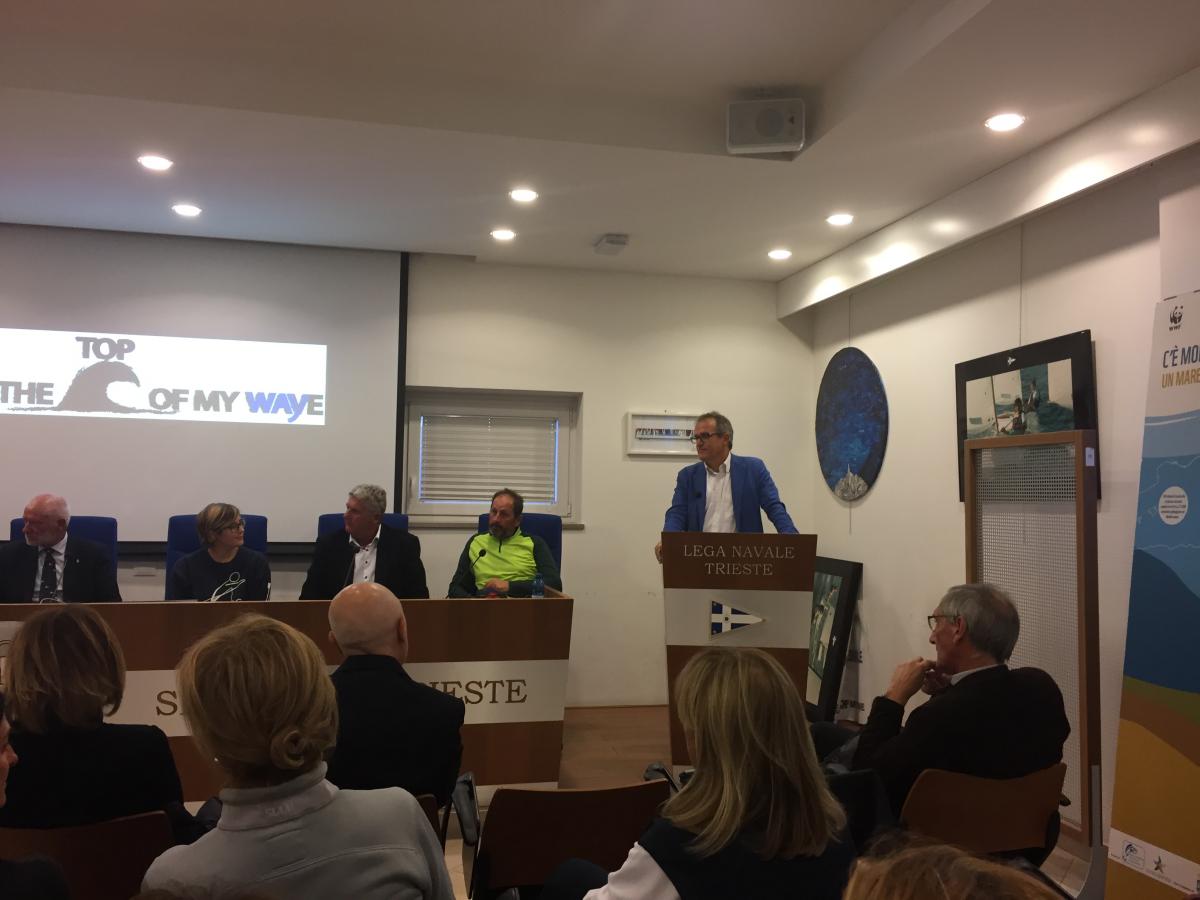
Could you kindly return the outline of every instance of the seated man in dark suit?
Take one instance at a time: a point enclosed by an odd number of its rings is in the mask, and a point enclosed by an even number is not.
[[[425,572],[421,559],[419,540],[408,532],[381,524],[387,501],[386,491],[378,485],[360,484],[351,490],[346,503],[344,531],[327,534],[316,541],[312,560],[299,599],[330,599],[349,583],[374,582],[385,586],[400,598],[429,598]]]
[[[897,667],[886,694],[875,699],[867,722],[859,734],[852,761],[855,769],[872,768],[880,772],[897,815],[919,773],[930,767],[990,778],[1017,778],[1059,763],[1070,730],[1060,689],[1046,672],[1033,668],[1008,669],[1007,664],[1021,629],[1018,612],[1010,599],[999,589],[986,583],[952,586],[929,618],[930,641],[936,648],[936,660],[917,658]],[[932,696],[926,703],[914,709],[902,727],[905,706],[922,688]]]
[[[0,549],[0,602],[118,602],[122,599],[117,585],[114,560],[110,559],[107,549],[101,544],[67,534],[70,513],[66,500],[60,496],[41,494],[30,500],[24,511],[24,541],[12,541]]]
[[[342,788],[369,789],[398,786],[415,795],[434,794],[440,806],[447,803],[457,777],[462,753],[460,733],[466,708],[462,700],[413,680],[403,668],[409,649],[407,625],[399,600],[383,585],[362,583],[347,587],[334,598],[329,608],[330,635],[347,659],[331,676],[336,690],[339,717],[336,749],[328,767],[328,780]]]

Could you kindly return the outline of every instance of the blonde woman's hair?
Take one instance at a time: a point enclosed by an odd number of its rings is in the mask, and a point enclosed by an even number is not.
[[[6,678],[10,719],[24,730],[40,734],[62,727],[85,729],[98,727],[105,716],[113,713],[120,707],[125,683],[125,662],[121,648],[112,630],[102,617],[88,606],[73,604],[55,604],[41,609],[26,619],[12,640],[7,659]]]
[[[663,807],[663,815],[674,824],[697,835],[693,848],[701,857],[713,855],[743,835],[751,841],[753,850],[764,858],[820,855],[846,824],[845,812],[829,790],[819,767],[799,693],[790,676],[772,656],[755,649],[707,649],[694,656],[681,671],[675,683],[676,707],[691,749],[695,772],[688,784]]]
[[[181,710],[200,748],[228,773],[234,786],[245,787],[278,784],[316,768],[337,737],[337,711],[335,693],[324,658],[313,641],[289,625],[261,615],[249,614],[213,631],[189,647],[177,669]]]
[[[206,505],[197,516],[196,527],[199,538],[204,546],[209,547],[213,545],[222,530],[237,525],[241,519],[241,514],[239,508],[233,504],[222,502],[214,502]]]
[[[862,857],[856,864],[844,895],[844,900],[1059,900],[1055,892],[1032,877],[1001,863],[971,855],[962,849],[942,844],[923,844],[919,842],[879,857]]]

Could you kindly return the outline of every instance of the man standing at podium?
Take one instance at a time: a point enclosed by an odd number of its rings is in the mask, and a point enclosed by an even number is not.
[[[779,533],[796,534],[797,530],[764,463],[759,458],[732,454],[733,426],[728,418],[716,411],[702,414],[695,423],[691,439],[695,446],[699,461],[680,470],[670,508],[666,512],[663,531],[762,533],[763,529],[760,511],[764,511]],[[656,558],[662,563],[662,541],[654,546]]]

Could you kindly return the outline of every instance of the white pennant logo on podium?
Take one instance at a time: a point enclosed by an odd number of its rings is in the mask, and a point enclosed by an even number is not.
[[[763,618],[750,612],[714,600],[711,605],[710,626],[710,640],[722,635],[744,627],[760,624],[765,621]]]

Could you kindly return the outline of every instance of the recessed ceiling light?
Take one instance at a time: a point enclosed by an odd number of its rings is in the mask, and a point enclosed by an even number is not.
[[[840,227],[849,225],[855,220],[852,214],[842,212],[832,214],[826,218],[826,222],[831,225]]]
[[[776,248],[769,251],[767,255],[770,259],[780,261],[789,259],[793,253],[789,250],[784,248]]]
[[[496,240],[505,242],[513,240],[517,234],[513,230],[505,228],[500,228],[490,232],[491,236]]]
[[[138,163],[148,170],[159,172],[167,171],[174,165],[173,161],[167,158],[156,155],[149,154],[140,156],[137,159]]]
[[[522,203],[530,203],[538,199],[538,192],[529,188],[517,188],[510,191],[509,195],[512,200]]]
[[[994,115],[987,119],[984,124],[988,129],[999,132],[1005,132],[1014,130],[1020,127],[1025,121],[1025,117],[1019,113],[1011,112],[1008,112]]]
[[[185,203],[179,203],[172,206],[173,211],[179,215],[185,217],[196,217],[202,212],[201,208],[193,204]]]

